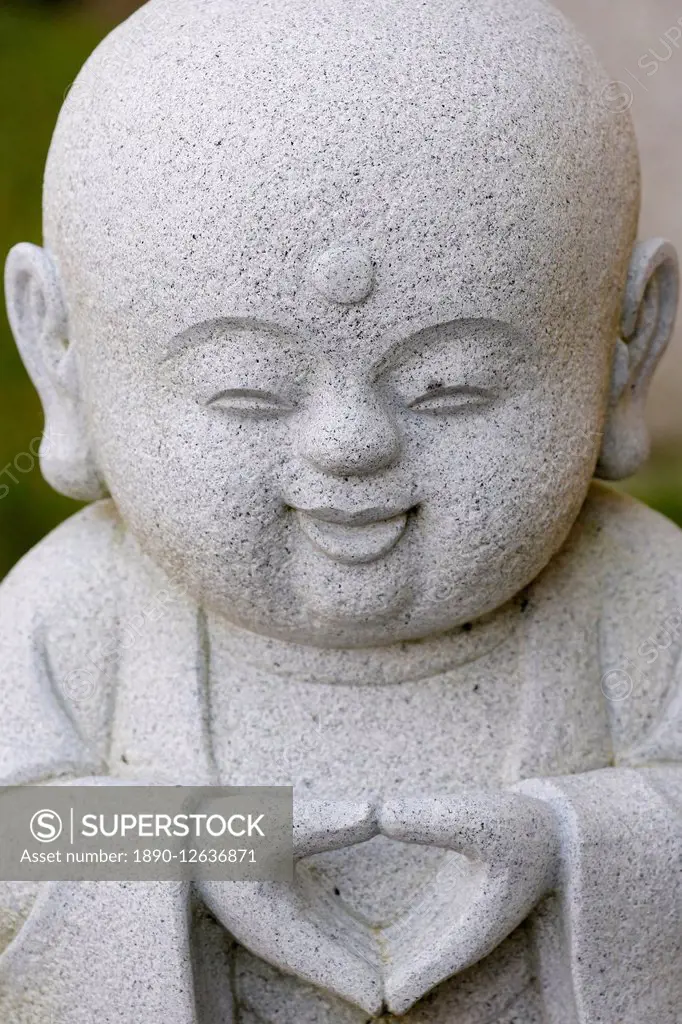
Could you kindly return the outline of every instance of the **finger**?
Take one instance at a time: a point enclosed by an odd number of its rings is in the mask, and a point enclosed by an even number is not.
[[[299,859],[316,854],[349,846],[366,841],[379,834],[375,802],[371,799],[363,802],[352,803],[326,801],[296,802],[293,842],[295,859]]]
[[[495,792],[478,791],[443,797],[388,801],[379,809],[378,822],[381,834],[401,841],[449,848],[472,859],[494,862],[504,855],[512,845],[546,838],[548,832],[552,827],[552,810],[540,800],[504,790]]]
[[[372,1017],[378,1014],[382,1003],[380,968],[373,962],[370,948],[363,950],[355,934],[345,934],[336,923],[331,935],[311,914],[311,909],[290,884],[259,882],[202,882],[197,887],[208,908],[239,943],[267,962],[316,986],[330,991],[359,1007]]]
[[[495,949],[525,918],[537,901],[535,890],[522,900],[510,899],[508,880],[500,874],[484,879],[462,913],[449,914],[447,906],[443,908],[441,919],[429,921],[429,956],[424,958],[404,955],[394,957],[394,966],[385,981],[385,997],[389,1011],[397,1015],[405,1013],[426,990],[455,975],[481,960]]]

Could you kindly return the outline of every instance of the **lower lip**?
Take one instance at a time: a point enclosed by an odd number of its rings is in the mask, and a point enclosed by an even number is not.
[[[350,525],[327,522],[310,516],[303,512],[297,512],[298,520],[302,529],[315,548],[332,560],[346,565],[365,564],[376,560],[387,554],[399,541],[406,529],[408,516],[404,513],[389,519],[363,525]]]

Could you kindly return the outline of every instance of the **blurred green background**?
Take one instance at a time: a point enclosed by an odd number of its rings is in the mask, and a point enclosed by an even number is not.
[[[63,99],[84,61],[103,36],[138,5],[134,0],[93,0],[87,3],[49,2],[0,2],[0,262],[16,241],[41,242],[41,197],[42,175],[51,135]],[[31,546],[78,507],[77,503],[54,493],[42,479],[37,463],[31,472],[19,472],[13,462],[23,471],[31,465],[31,451],[36,452],[43,425],[40,403],[19,359],[6,318],[3,299],[0,315],[0,471],[9,468],[0,478],[0,484],[10,487],[8,493],[0,486],[0,540],[0,579]]]
[[[41,177],[52,130],[65,94],[91,49],[112,27],[139,5],[133,0],[93,0],[74,4],[57,0],[0,2],[0,258],[18,241],[41,242]],[[0,500],[0,577],[49,530],[78,507],[76,503],[53,493],[42,479],[36,462],[32,470],[30,451],[35,451],[43,428],[39,402],[20,362],[4,313],[0,318],[0,470],[9,469],[0,479],[10,490]],[[682,445],[657,446],[647,469],[625,486],[628,490],[682,524]]]

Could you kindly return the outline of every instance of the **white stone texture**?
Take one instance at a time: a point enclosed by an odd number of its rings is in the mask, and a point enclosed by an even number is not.
[[[676,252],[662,238],[637,243],[638,161],[629,117],[602,102],[610,80],[562,17],[536,0],[328,0],[153,0],[98,48],[69,93],[51,147],[45,185],[45,248],[16,246],[6,264],[8,311],[18,345],[43,402],[50,445],[42,454],[43,472],[57,490],[94,501],[29,553],[0,588],[2,782],[79,779],[195,784],[293,784],[296,814],[295,884],[99,885],[0,886],[0,1019],[11,1024],[325,1024],[399,1015],[412,1024],[673,1024],[682,1004],[682,535],[671,523],[592,480],[631,474],[648,454],[643,401],[673,327],[677,298]]]

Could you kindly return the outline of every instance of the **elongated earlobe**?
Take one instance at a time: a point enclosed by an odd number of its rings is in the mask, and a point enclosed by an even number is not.
[[[89,501],[105,496],[107,492],[98,472],[87,433],[79,386],[78,369],[74,350],[68,343],[67,316],[57,272],[49,253],[34,245],[22,243],[10,250],[5,269],[5,285],[8,314],[14,337],[26,368],[41,398],[45,420],[45,429],[40,451],[41,470],[48,483],[57,491],[75,499]]]
[[[654,239],[638,244],[635,248],[629,270],[622,311],[620,336],[617,342],[613,362],[609,405],[596,475],[601,478],[615,480],[626,478],[636,472],[648,458],[650,442],[645,419],[645,406],[649,385],[655,369],[671,338],[678,303],[679,275],[676,251],[670,243],[662,239]]]

